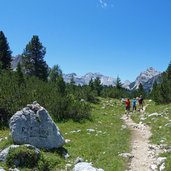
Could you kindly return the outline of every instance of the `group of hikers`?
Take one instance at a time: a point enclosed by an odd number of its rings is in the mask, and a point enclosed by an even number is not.
[[[132,112],[136,111],[137,109],[137,101],[138,103],[138,111],[143,110],[144,99],[143,98],[141,94],[140,97],[133,98],[131,101],[129,98],[124,99],[120,100],[124,103],[125,103],[125,114],[127,114],[127,117],[131,109],[131,102],[132,104]]]

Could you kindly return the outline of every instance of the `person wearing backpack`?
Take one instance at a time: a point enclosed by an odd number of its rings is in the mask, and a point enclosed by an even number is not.
[[[133,112],[136,111],[136,105],[137,101],[136,98],[133,98],[132,103],[132,110]]]

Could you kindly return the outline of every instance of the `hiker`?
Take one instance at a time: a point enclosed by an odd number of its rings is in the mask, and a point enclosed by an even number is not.
[[[136,105],[137,101],[136,98],[133,98],[132,103],[132,110],[133,112],[136,111]]]
[[[125,110],[126,108],[125,113],[127,114],[127,118],[128,117],[130,110],[130,101],[128,97],[125,102]]]
[[[141,110],[142,109],[143,111],[143,105],[144,101],[143,103],[144,100],[141,94],[138,100],[139,104],[139,109]]]

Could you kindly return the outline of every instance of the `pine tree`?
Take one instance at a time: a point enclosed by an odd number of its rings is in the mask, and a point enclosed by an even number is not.
[[[61,74],[59,77],[58,75],[58,78],[56,80],[58,93],[62,96],[64,96],[66,92],[66,85],[62,76]]]
[[[19,87],[24,84],[25,84],[24,74],[23,74],[20,62],[19,62],[17,66],[16,72],[18,85]]]
[[[11,54],[12,53],[10,49],[8,44],[7,39],[2,31],[0,31],[0,70],[9,69],[11,68],[11,63],[12,59]]]
[[[97,92],[97,95],[100,96],[102,89],[102,87],[101,82],[99,77],[95,77],[97,78],[94,80],[94,90],[98,91]]]
[[[161,99],[161,103],[170,103],[171,101],[171,82],[168,78],[168,73],[166,72],[165,71],[162,75],[162,83],[160,85],[160,91]]]
[[[121,89],[122,87],[121,78],[120,80],[119,76],[117,76],[116,83],[116,87],[117,89]]]
[[[171,62],[170,62],[168,67],[166,71],[167,73],[168,79],[171,80]]]
[[[94,82],[92,78],[91,78],[89,82],[89,87],[92,89],[90,90],[94,90]]]
[[[150,96],[151,94],[152,99],[156,102],[159,103],[159,98],[160,94],[159,89],[159,85],[158,85],[156,80],[153,84],[153,86]]]
[[[60,65],[54,65],[50,71],[49,76],[49,80],[52,81],[56,81],[59,76],[62,76],[62,71],[59,66]]]
[[[138,94],[143,96],[144,97],[145,97],[145,93],[146,94],[142,84],[140,82],[138,90]]]
[[[72,75],[71,79],[70,80],[70,84],[74,86],[75,84],[74,76]]]
[[[23,64],[25,72],[27,75],[32,76],[38,77],[40,79],[44,81],[46,81],[48,76],[48,67],[45,61],[44,62],[44,57],[46,53],[46,51],[45,46],[44,48],[42,44],[39,40],[39,37],[35,35],[34,35],[29,43],[27,44],[25,49],[22,55],[23,57]]]

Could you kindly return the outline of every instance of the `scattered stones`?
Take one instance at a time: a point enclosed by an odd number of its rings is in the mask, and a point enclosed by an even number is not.
[[[160,143],[164,143],[166,141],[162,139],[161,141],[160,139]]]
[[[80,130],[72,130],[74,131],[70,131],[70,133],[78,133],[82,131]]]
[[[118,155],[121,157],[131,159],[134,157],[131,153],[122,153]]]
[[[155,145],[151,145],[151,144],[147,147],[151,150],[159,150],[159,147]]]
[[[84,159],[80,157],[77,157],[74,163],[75,164],[79,163],[84,161]]]
[[[156,164],[159,166],[163,164],[163,162],[164,164],[167,158],[165,157],[160,157],[158,158],[157,159]]]
[[[28,105],[20,111],[17,112],[11,117],[9,125],[10,127],[12,138],[15,144],[30,144],[39,148],[51,149],[60,147],[64,145],[65,141],[62,135],[61,134],[59,129],[55,124],[46,110],[42,107],[36,102],[32,102],[34,103]]]
[[[72,141],[69,139],[65,139],[65,143],[67,144],[68,143]]]
[[[139,130],[144,130],[146,127],[144,124],[143,125],[141,121],[139,124],[135,124],[134,123],[133,128],[141,129]]]
[[[141,117],[140,120],[143,121],[144,121],[148,118]]]
[[[165,123],[165,127],[171,127],[171,123],[167,123],[166,125]]]
[[[149,114],[148,117],[157,116],[161,116],[161,114],[158,114],[156,111],[155,113]]]
[[[95,132],[95,130],[93,129],[87,129],[88,132]]]
[[[159,171],[164,171],[165,167],[165,163],[161,163],[163,164],[159,167]]]
[[[69,163],[67,163],[65,167],[65,169],[66,171],[71,170],[72,165]]]
[[[14,169],[10,168],[9,171],[21,171],[19,169],[15,168]]]
[[[157,171],[158,168],[157,165],[153,164],[150,166],[150,169],[153,171]]]
[[[126,125],[122,125],[121,127],[122,131],[123,129],[127,129],[127,126]]]

